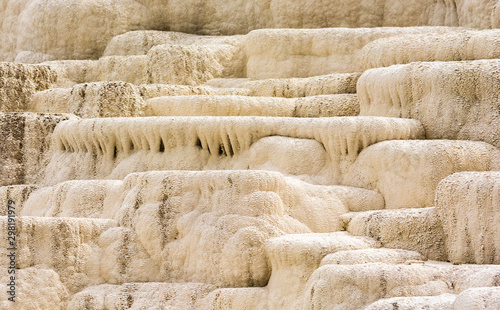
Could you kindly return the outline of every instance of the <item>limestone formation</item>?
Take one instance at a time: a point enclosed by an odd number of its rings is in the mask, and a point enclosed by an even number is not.
[[[347,185],[379,190],[384,197],[387,209],[432,207],[434,202],[435,190],[440,181],[453,173],[463,171],[484,171],[500,169],[500,151],[488,143],[467,141],[430,140],[428,141],[420,140],[416,141],[385,141],[364,149],[346,175],[344,183]],[[407,194],[401,195],[402,191]]]
[[[500,308],[500,60],[500,2],[493,0],[381,0],[373,1],[319,0],[0,0],[0,62],[0,93],[0,231],[3,238],[0,249],[0,309],[122,310],[133,309],[250,310],[425,310],[496,310]]]
[[[368,70],[361,76],[358,85],[358,96],[361,106],[361,115],[371,115],[412,118],[420,120],[426,129],[426,138],[431,139],[457,139],[485,141],[497,147],[500,147],[498,110],[499,104],[498,98],[499,78],[497,74],[500,63],[497,59],[459,62],[440,62],[414,63],[406,65],[398,65],[385,68]]]
[[[454,303],[454,310],[462,310],[469,309],[473,310],[494,309],[500,307],[500,302],[499,287],[485,287],[483,288],[474,288],[466,290],[458,295]]]
[[[266,137],[279,136],[300,139],[307,139],[316,146],[316,150],[310,151],[305,144],[304,154],[310,152],[312,158],[325,158],[320,161],[310,161],[305,159],[299,171],[311,168],[319,173],[308,178],[320,183],[339,181],[341,176],[356,159],[362,150],[373,144],[385,140],[422,138],[424,134],[420,123],[412,120],[368,117],[311,118],[231,117],[157,117],[153,118],[115,118],[85,119],[65,122],[54,131],[53,157],[47,168],[45,183],[49,184],[74,179],[115,178],[122,179],[129,173],[152,170],[188,170],[249,169],[263,160],[253,157],[258,140]],[[281,167],[296,167],[297,163],[280,160],[281,156],[275,158],[271,154],[261,154],[265,162],[278,161]],[[289,153],[290,158],[294,157],[294,153]],[[291,147],[292,152],[298,151]]]
[[[422,309],[431,310],[454,310],[453,305],[456,299],[456,295],[452,294],[443,294],[438,296],[410,297],[399,297],[384,299],[382,299],[364,308],[364,310],[393,310],[391,309],[408,310]]]
[[[195,96],[172,96],[155,98],[148,100],[146,110],[146,116],[259,116],[294,117],[322,117],[345,116],[357,116],[359,113],[359,105],[356,95],[348,94],[340,94],[336,95],[325,95],[296,98],[255,97],[233,96],[215,96],[217,95],[205,96],[201,95]]]
[[[442,260],[446,261],[447,257],[444,242],[444,235],[440,221],[435,208],[427,208],[421,209],[409,208],[411,209],[369,211],[346,214],[343,217],[346,223],[346,230],[353,235],[362,236],[369,236],[382,243],[384,247],[395,249],[401,249],[419,252],[427,258],[434,260]]]
[[[44,172],[40,168],[46,165],[51,156],[49,149],[53,130],[59,122],[70,119],[76,119],[77,117],[67,114],[8,113],[4,113],[0,112],[0,130],[3,140],[0,146],[0,160],[1,164],[0,169],[0,185],[30,184],[37,182]]]
[[[0,63],[0,106],[1,112],[16,112],[25,111],[26,108],[31,98],[37,91],[41,91],[49,88],[56,82],[57,76],[53,70],[46,66],[26,65],[11,63]]]
[[[499,241],[500,232],[496,224],[498,220],[498,209],[500,205],[500,172],[494,172],[464,172],[455,174],[443,180],[437,189],[436,204],[446,235],[446,246],[450,261],[457,263],[500,264]]]
[[[499,274],[500,270],[498,266],[490,266],[482,268],[491,272],[488,276],[484,274],[475,266],[458,266],[432,263],[424,264],[419,263],[407,265],[391,265],[380,263],[372,263],[360,265],[326,265],[318,268],[310,278],[306,288],[305,299],[303,305],[305,309],[361,309],[381,298],[432,296],[447,294],[459,294],[469,285],[473,285],[476,276],[481,276],[484,280],[483,286],[496,286],[486,283]]]

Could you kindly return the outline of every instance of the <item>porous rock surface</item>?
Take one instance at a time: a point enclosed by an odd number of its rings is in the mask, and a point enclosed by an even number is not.
[[[389,310],[497,310],[500,306],[500,209],[500,145],[499,106],[500,82],[500,7],[495,0],[379,0],[375,1],[277,0],[69,0],[0,1],[0,39],[0,97],[0,230],[4,240],[0,246],[0,308],[96,310],[116,309],[269,310],[297,309]]]

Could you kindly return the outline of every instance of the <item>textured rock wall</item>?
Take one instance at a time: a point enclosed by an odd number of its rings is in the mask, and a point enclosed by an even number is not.
[[[317,269],[308,281],[303,307],[305,309],[325,309],[351,310],[361,309],[381,298],[421,296],[436,296],[444,294],[453,294],[460,293],[472,286],[477,285],[486,287],[497,286],[496,278],[499,274],[500,270],[498,266],[491,266],[481,267],[469,265],[460,266],[416,263],[408,265],[391,265],[380,263],[359,265],[326,265]]]
[[[2,112],[24,112],[33,95],[37,92],[50,88],[56,81],[57,77],[56,73],[47,66],[35,65],[28,65],[9,63],[0,63],[0,108]]]
[[[361,107],[361,115],[371,115],[414,118],[420,120],[425,127],[427,139],[457,139],[485,141],[495,146],[500,147],[499,97],[500,81],[498,74],[500,67],[500,60],[478,60],[459,62],[436,62],[416,63],[369,70],[362,75],[358,82],[358,96]]]
[[[245,48],[248,59],[247,70],[248,77],[255,79],[297,77],[304,77],[327,74],[335,72],[342,73],[364,71],[363,52],[365,46],[384,38],[397,38],[402,35],[416,36],[422,34],[442,34],[453,33],[455,29],[442,27],[426,27],[388,28],[366,28],[356,29],[342,28],[320,29],[278,29],[274,30],[266,29],[253,31],[247,35],[245,42]]]
[[[395,139],[416,139],[425,136],[419,121],[385,118],[340,117],[335,119],[321,118],[314,119],[302,118],[240,117],[174,117],[156,117],[154,118],[135,118],[89,119],[65,122],[56,128],[54,139],[54,155],[46,173],[46,182],[51,184],[73,179],[115,178],[120,179],[133,172],[153,170],[251,169],[261,163],[276,161],[283,171],[304,171],[311,170],[307,175],[317,176],[316,183],[338,184],[341,176],[364,148],[381,141]],[[264,152],[252,151],[259,139],[272,136],[280,136],[298,139],[311,139],[315,146],[312,150],[307,149],[310,144],[303,144],[303,148],[296,148],[301,144],[296,144],[287,152],[287,143],[293,143],[294,139],[283,140]],[[298,162],[292,158],[297,158],[295,154],[309,154]]]
[[[70,119],[75,119],[75,116],[60,114],[13,113],[0,113],[0,132],[3,140],[0,146],[0,186],[19,184],[28,184],[37,182],[43,173],[44,168],[51,157],[49,150],[53,130],[59,122]]]
[[[204,172],[164,171],[129,175],[124,181],[72,181],[40,189],[32,193],[20,214],[23,220],[19,223],[20,251],[27,251],[19,265],[25,267],[43,263],[57,271],[71,290],[103,282],[121,284],[130,281],[194,281],[234,287],[265,286],[270,276],[270,267],[264,246],[267,239],[288,234],[339,231],[342,227],[339,216],[353,209],[362,209],[364,205],[380,204],[381,199],[376,192],[332,186],[316,186],[285,177],[277,172],[219,171]],[[336,248],[343,244],[374,244],[368,239],[353,237],[344,242],[338,237],[329,242]],[[65,252],[75,256],[75,261],[61,259]],[[326,253],[318,248],[317,266]],[[50,254],[43,254],[55,247],[60,250]],[[340,249],[360,248],[349,245]],[[201,264],[199,257],[206,257]]]
[[[384,197],[387,209],[430,207],[434,205],[435,190],[441,180],[455,172],[466,171],[483,171],[500,169],[500,150],[487,143],[472,141],[423,140],[415,141],[385,141],[369,147],[363,150],[356,161],[345,175],[343,183],[347,185],[373,189],[377,189]]]
[[[436,204],[446,236],[446,242],[447,250],[450,261],[457,263],[500,264],[499,241],[500,231],[498,227],[500,202],[500,172],[464,172],[455,174],[443,180],[437,189]]]
[[[72,59],[97,58],[101,56],[111,38],[128,31],[140,29],[157,29],[206,34],[243,34],[255,29],[268,28],[295,28],[413,26],[433,25],[490,28],[497,25],[497,11],[494,7],[496,0],[477,0],[473,2],[460,0],[443,2],[434,0],[419,1],[383,0],[372,2],[354,2],[345,0],[332,3],[325,0],[306,1],[302,0],[287,1],[283,0],[253,0],[249,2],[240,0],[225,1],[217,0],[204,1],[196,0],[183,1],[179,0],[162,1],[158,0],[125,1],[109,0],[92,0],[65,2],[54,0],[23,0],[1,2],[0,11],[2,15],[1,35],[7,39],[0,50],[0,59],[10,61],[14,60],[19,52],[35,52],[50,55],[60,59]]]

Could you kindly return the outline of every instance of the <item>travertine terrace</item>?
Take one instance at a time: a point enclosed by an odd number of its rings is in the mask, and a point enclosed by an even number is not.
[[[179,309],[184,310],[359,310],[500,310],[500,28],[500,3],[495,0],[379,0],[375,1],[317,0],[21,0],[0,2],[0,220],[2,232],[0,251],[0,309],[43,310]]]

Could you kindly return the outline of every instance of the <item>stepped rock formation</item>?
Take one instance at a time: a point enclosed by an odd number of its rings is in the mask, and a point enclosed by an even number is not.
[[[65,309],[78,310],[135,309],[250,310],[335,309],[344,310],[443,310],[500,309],[500,30],[500,5],[494,0],[379,0],[375,1],[277,0],[70,0],[0,1],[0,153],[0,228],[3,238],[0,248],[0,309],[26,310]]]

